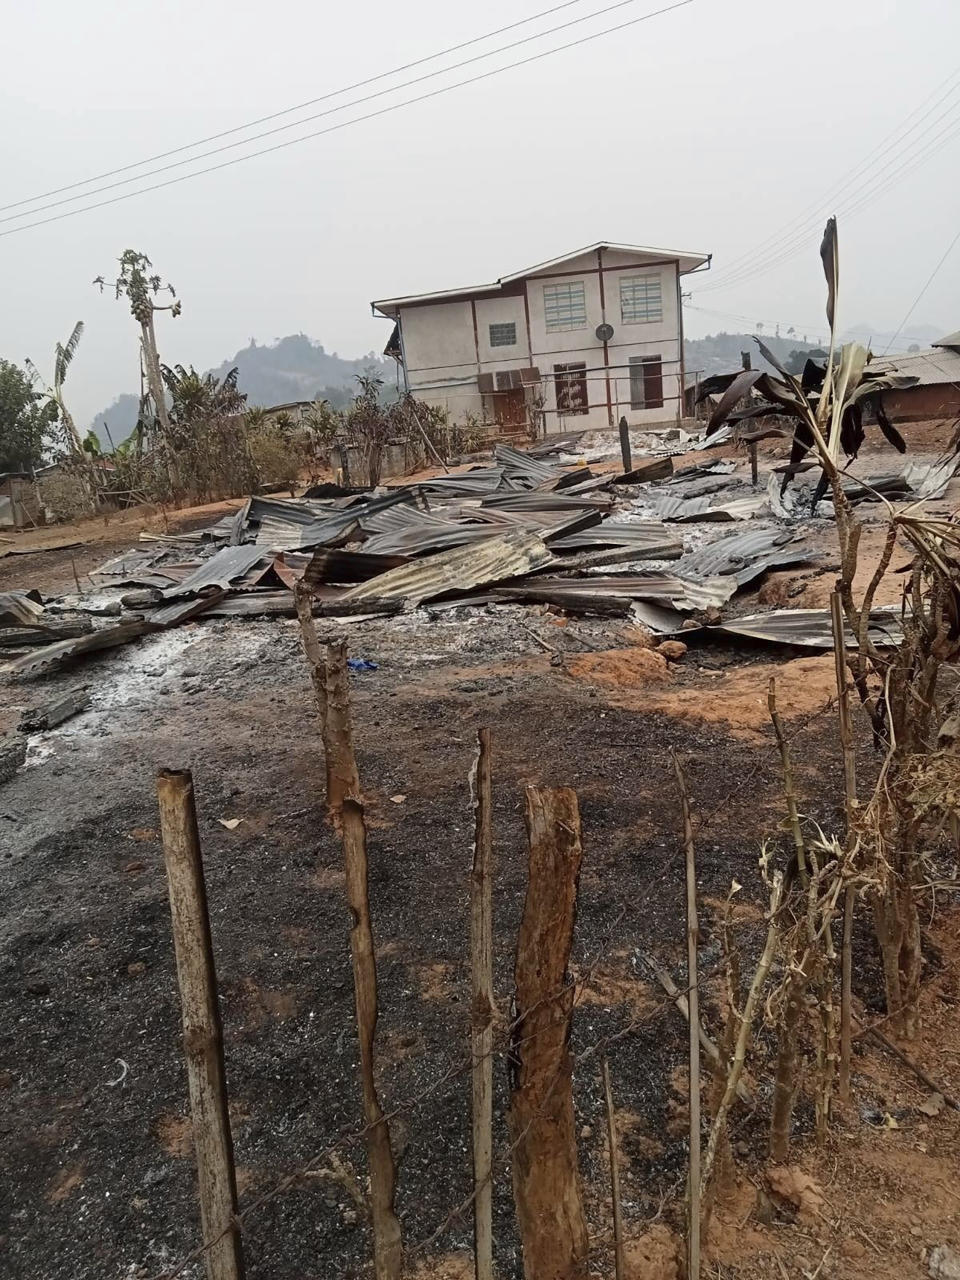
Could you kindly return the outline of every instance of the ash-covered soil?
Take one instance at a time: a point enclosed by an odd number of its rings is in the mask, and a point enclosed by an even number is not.
[[[222,1000],[231,1106],[243,1204],[361,1124],[348,937],[338,843],[323,820],[322,763],[312,696],[293,623],[228,621],[189,625],[44,679],[7,688],[7,702],[29,704],[59,686],[85,683],[94,695],[90,711],[31,741],[29,763],[0,792],[0,881],[5,907],[0,925],[4,1248],[6,1275],[83,1278],[159,1273],[197,1243],[198,1227],[166,888],[157,828],[154,776],[159,767],[188,767],[195,777]],[[683,1024],[635,965],[634,949],[652,950],[678,972],[683,943],[683,882],[669,748],[677,749],[688,772],[695,813],[709,821],[697,838],[704,901],[724,896],[734,876],[761,897],[755,870],[759,840],[777,824],[777,761],[767,742],[727,732],[696,654],[672,670],[671,684],[702,691],[708,720],[609,706],[604,686],[569,674],[509,616],[475,613],[438,620],[359,623],[348,629],[351,652],[380,666],[352,677],[354,724],[370,834],[371,892],[381,982],[380,1085],[385,1107],[404,1107],[393,1128],[400,1159],[399,1208],[410,1243],[428,1237],[469,1193],[467,890],[473,828],[467,783],[477,727],[490,724],[494,735],[497,985],[506,1015],[515,934],[526,880],[521,788],[527,783],[572,785],[580,795],[585,851],[574,960],[587,981],[575,1014],[575,1054],[636,1025],[608,1047],[618,1107],[630,1115],[624,1212],[637,1223],[650,1217],[683,1176]],[[370,1251],[348,1188],[310,1176],[251,1216],[245,1233],[249,1276],[266,1278],[360,1275]],[[589,1051],[575,1080],[584,1172],[599,1188],[607,1177],[599,1064]],[[556,649],[624,643],[617,624],[581,622],[566,629],[536,617],[536,627]],[[499,1169],[496,1231],[505,1265],[515,1252],[508,1168]],[[468,1246],[471,1230],[469,1212],[452,1222],[430,1251]],[[505,1144],[506,1063],[497,1061],[497,1147]],[[363,1178],[363,1150],[351,1144],[341,1157]],[[705,905],[705,964],[718,959]],[[823,715],[797,741],[824,743]]]

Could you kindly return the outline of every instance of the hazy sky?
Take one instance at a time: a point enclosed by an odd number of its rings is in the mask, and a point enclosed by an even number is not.
[[[84,423],[118,393],[137,389],[137,328],[125,307],[90,286],[128,246],[144,250],[183,298],[183,315],[158,322],[162,358],[208,368],[254,337],[263,342],[300,330],[347,356],[383,346],[388,326],[370,316],[371,298],[485,281],[600,239],[713,252],[714,272],[691,280],[687,333],[790,324],[811,335],[825,328],[817,246],[828,194],[960,65],[960,7],[955,0],[695,0],[684,8],[482,82],[209,175],[0,239],[0,356],[50,367],[53,347],[81,317],[88,327],[67,384],[76,416]],[[423,0],[336,5],[309,0],[126,0],[40,0],[4,6],[0,205],[26,199],[320,96],[547,8],[550,0],[490,0],[482,8]],[[959,139],[949,131],[929,161],[845,218],[842,211],[903,162],[887,152],[833,203],[841,216],[841,322],[894,330],[960,224]],[[359,114],[657,9],[659,0],[640,0],[547,38],[353,110]],[[800,214],[807,247],[760,276],[721,288],[723,268],[787,229]],[[960,327],[960,245],[956,246],[912,318],[949,329]],[[613,0],[587,0],[447,60],[464,58],[606,6]],[[960,116],[960,74],[949,98],[904,143],[915,155]],[[304,110],[309,115],[438,68],[432,64]],[[346,110],[246,149],[349,119]],[[103,200],[134,188],[127,186],[89,198]],[[245,153],[242,146],[205,164]],[[46,219],[74,205],[35,214]]]

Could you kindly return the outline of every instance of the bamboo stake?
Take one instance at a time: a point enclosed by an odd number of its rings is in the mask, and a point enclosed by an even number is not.
[[[604,1054],[601,1059],[601,1065],[605,1097],[611,1172],[611,1188],[615,1259],[615,1280],[625,1280],[626,1272],[623,1230],[615,1115],[614,1110],[608,1059]]]
[[[642,959],[659,982],[685,1020],[689,1018],[689,1008],[686,995],[677,988],[669,973],[648,953],[639,953]],[[721,1063],[720,1051],[716,1043],[710,1037],[701,1024],[699,1028],[699,1041],[701,1047],[715,1066],[719,1067]],[[737,1097],[748,1107],[753,1107],[753,1098],[748,1088],[741,1080],[737,1087]]]
[[[243,1280],[244,1264],[239,1224],[235,1172],[225,1076],[222,1029],[217,998],[216,976],[191,773],[161,770],[156,780],[164,856],[168,883],[193,1130],[204,1241],[210,1243],[205,1254],[206,1280]]]
[[[775,953],[780,931],[777,919],[782,897],[782,877],[778,871],[774,876],[770,902],[770,919],[765,945],[754,974],[742,1014],[733,1057],[724,1092],[714,1119],[703,1164],[702,1194],[707,1187],[719,1144],[745,1061],[749,1038],[759,999]]]
[[[830,606],[838,699],[839,730],[843,757],[845,803],[847,827],[846,850],[851,850],[857,799],[856,766],[846,673],[844,621],[842,603],[839,592],[833,591],[830,598]],[[844,896],[841,954],[840,1043],[838,1091],[841,1104],[849,1106],[852,1040],[851,1014],[852,1010],[852,940],[855,905],[855,891],[853,885],[847,885]]]
[[[376,964],[369,904],[366,834],[362,805],[354,797],[346,796],[342,805],[342,834],[348,904],[354,921],[350,936],[365,1123],[367,1127],[366,1141],[370,1174],[371,1215],[374,1245],[375,1280],[399,1280],[402,1263],[401,1227],[394,1211],[395,1169],[388,1126],[377,1095],[374,1068],[374,1048],[378,1009]]]
[[[798,962],[798,944],[794,944],[785,959],[787,970],[785,1007],[780,1027],[771,1116],[770,1139],[771,1156],[779,1162],[785,1161],[788,1155],[795,1099],[798,1055],[798,1028],[809,977],[806,964]],[[798,877],[804,890],[809,887],[809,869],[795,788],[789,747],[777,706],[775,677],[770,677],[768,693],[768,709],[778,745],[781,760],[785,802],[797,866]]]
[[[489,727],[478,730],[478,752],[470,777],[475,814],[475,838],[471,885],[471,911],[470,934],[472,993],[471,1037],[472,1043],[472,1134],[473,1141],[475,1280],[493,1280],[492,1176],[493,1056],[493,1020],[494,1014],[492,912],[492,787]]]
[[[511,1049],[514,1066],[508,1122],[513,1154],[514,1197],[523,1250],[525,1280],[588,1280],[588,1236],[578,1176],[569,1044],[575,990],[568,979],[582,851],[577,797],[570,788],[545,789],[529,786],[525,794],[525,814],[529,844],[528,886],[517,943],[515,975],[517,1016],[514,1021]]]
[[[687,1199],[687,1280],[700,1280],[700,1211],[702,1187],[700,1161],[701,1123],[700,1112],[699,1003],[698,972],[698,930],[695,853],[689,800],[684,773],[675,753],[671,751],[681,805],[686,875],[687,992],[689,1011],[689,1152]]]
[[[775,677],[771,675],[768,690],[768,710],[775,733],[781,758],[784,787],[784,796],[799,874],[802,884],[806,887],[808,872],[804,838],[801,827],[789,748],[777,706]]]

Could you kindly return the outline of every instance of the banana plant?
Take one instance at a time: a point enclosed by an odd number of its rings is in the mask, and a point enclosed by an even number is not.
[[[883,392],[913,386],[919,379],[870,369],[871,351],[859,343],[836,344],[836,328],[839,264],[836,218],[827,221],[820,250],[827,286],[826,316],[830,327],[829,353],[824,366],[809,359],[800,377],[790,373],[758,336],[755,340],[764,359],[777,371],[779,378],[759,369],[709,378],[702,384],[701,398],[722,390],[723,394],[707,425],[708,436],[724,425],[775,414],[795,420],[790,458],[780,490],[784,491],[810,451],[815,448],[822,471],[815,502],[839,474],[841,451],[850,461],[857,456],[865,437],[863,419],[865,410],[871,410],[887,441],[902,454],[907,444],[888,417],[882,401]]]
[[[54,374],[52,386],[45,383],[35,365],[29,358],[24,362],[31,380],[42,396],[57,412],[76,456],[83,457],[83,445],[74,421],[65,403],[63,389],[69,367],[74,357],[84,330],[84,322],[78,321],[65,345],[59,342],[55,346]]]

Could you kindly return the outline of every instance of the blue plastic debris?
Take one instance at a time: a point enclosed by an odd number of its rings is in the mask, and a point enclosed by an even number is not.
[[[378,663],[365,659],[347,658],[347,664],[350,669],[356,671],[373,671],[378,670]]]

